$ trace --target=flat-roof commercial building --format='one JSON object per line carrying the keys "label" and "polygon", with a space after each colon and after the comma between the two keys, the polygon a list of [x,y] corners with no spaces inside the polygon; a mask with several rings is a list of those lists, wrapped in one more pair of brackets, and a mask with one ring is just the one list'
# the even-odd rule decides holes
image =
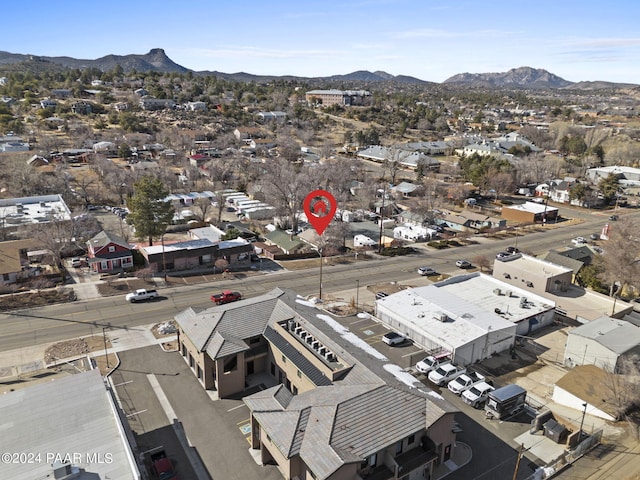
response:
{"label": "flat-roof commercial building", "polygon": [[510,285],[490,276],[479,273],[473,273],[454,277],[428,286],[404,290],[376,301],[376,316],[386,325],[409,336],[413,341],[427,350],[442,349],[451,352],[454,362],[463,365],[474,363],[509,349],[515,342],[516,335],[526,335],[539,328],[552,322],[554,314],[554,304],[544,298]]}
{"label": "flat-roof commercial building", "polygon": [[0,451],[5,455],[12,452],[25,455],[14,457],[17,461],[2,461],[1,473],[2,479],[37,479],[54,478],[54,470],[67,467],[69,472],[77,472],[78,476],[57,478],[136,480],[142,478],[125,432],[117,406],[98,370],[91,370],[0,395],[0,410],[2,414],[2,434],[0,438]]}

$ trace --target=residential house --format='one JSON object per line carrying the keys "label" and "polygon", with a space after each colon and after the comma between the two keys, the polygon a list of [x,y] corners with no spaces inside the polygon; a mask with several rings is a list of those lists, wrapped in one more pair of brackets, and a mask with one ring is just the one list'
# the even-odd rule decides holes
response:
{"label": "residential house", "polygon": [[625,373],[626,362],[634,366],[640,357],[640,327],[624,320],[610,317],[605,315],[573,329],[568,332],[564,355],[564,364],[572,367],[578,365],[594,365],[608,372]]}
{"label": "residential house", "polygon": [[116,235],[106,231],[102,231],[96,235],[87,242],[88,261],[90,269],[95,273],[110,273],[119,272],[133,267],[133,255],[129,244],[123,239]]}
{"label": "residential house", "polygon": [[269,245],[273,245],[279,247],[285,255],[289,255],[302,252],[306,248],[306,244],[297,238],[297,236],[290,234],[282,230],[275,230],[265,235],[265,242]]}
{"label": "residential house", "polygon": [[81,115],[87,115],[91,113],[92,113],[92,107],[91,103],[86,102],[82,101],[77,101],[79,102],[74,102],[71,106],[71,111],[76,114]]}
{"label": "residential house", "polygon": [[540,259],[571,269],[573,273],[572,282],[575,284],[576,276],[585,265],[590,265],[597,254],[588,246],[581,246],[561,251],[555,250],[550,250],[538,256]]}
{"label": "residential house", "polygon": [[56,108],[58,104],[59,103],[54,100],[50,99],[44,99],[40,101],[40,104],[41,108],[45,109],[49,108],[54,109]]}
{"label": "residential house", "polygon": [[53,98],[64,99],[69,98],[73,95],[73,91],[70,89],[51,89],[50,93]]}
{"label": "residential house", "polygon": [[29,158],[26,162],[29,166],[36,168],[40,167],[47,166],[49,165],[49,161],[46,158],[39,155],[33,155],[33,156]]}
{"label": "residential house", "polygon": [[20,239],[22,240],[0,241],[0,284],[13,284],[39,274],[41,270],[34,268],[30,268],[29,252],[34,251],[39,247],[39,243],[34,239]]}
{"label": "residential house", "polygon": [[504,228],[506,225],[506,220],[493,217],[485,214],[466,210],[459,212],[452,212],[446,211],[441,214],[438,220],[438,224],[455,231],[464,232],[475,232],[487,228]]}
{"label": "residential house", "polygon": [[408,197],[418,189],[419,185],[404,181],[390,188],[390,192],[394,193],[400,197]]}
{"label": "residential house", "polygon": [[233,132],[236,139],[241,140],[246,140],[254,138],[262,138],[264,135],[261,129],[256,127],[238,127]]}
{"label": "residential house", "polygon": [[[452,405],[417,388],[411,389],[387,372],[374,356],[344,343],[331,327],[333,320],[329,315],[318,316],[318,310],[291,291],[276,289],[266,294],[198,312],[188,309],[175,317],[179,332],[180,353],[204,387],[219,398],[242,394],[249,385],[259,381],[268,388],[243,399],[250,411],[251,432],[250,445],[261,464],[276,464],[284,478],[348,479],[377,478],[432,478],[435,466],[448,460],[454,451],[456,436],[452,428],[456,410]],[[379,420],[400,404],[403,408],[402,415],[395,419],[392,426]]]}

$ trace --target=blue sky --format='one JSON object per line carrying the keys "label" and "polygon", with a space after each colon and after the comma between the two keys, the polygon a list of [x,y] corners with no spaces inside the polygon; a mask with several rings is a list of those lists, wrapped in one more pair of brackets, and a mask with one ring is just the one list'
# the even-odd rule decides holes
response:
{"label": "blue sky", "polygon": [[323,1],[309,0],[233,1],[219,0],[106,2],[64,0],[60,2],[25,0],[21,2],[5,2],[0,33],[0,49],[14,53],[94,59],[106,55],[144,54],[153,48],[162,48],[173,61],[192,70],[215,70],[227,73],[244,72],[256,74],[315,76],[346,74],[357,70],[384,71],[394,75],[408,75],[429,81],[440,82],[457,73],[503,72],[521,66],[542,68],[571,81],[594,80],[640,83],[640,3],[636,0],[510,0],[357,0]]}

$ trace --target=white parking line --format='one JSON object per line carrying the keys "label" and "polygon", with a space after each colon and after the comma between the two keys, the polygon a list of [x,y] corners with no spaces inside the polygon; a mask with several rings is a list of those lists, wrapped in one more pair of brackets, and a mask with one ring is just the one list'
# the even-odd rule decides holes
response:
{"label": "white parking line", "polygon": [[153,374],[147,374],[147,378],[163,409],[169,421],[172,422],[178,418],[173,409],[164,392],[159,384],[155,375]]}
{"label": "white parking line", "polygon": [[227,410],[227,412],[230,412],[235,410],[238,409],[245,407],[246,407],[246,404],[243,403],[243,404],[237,406]]}

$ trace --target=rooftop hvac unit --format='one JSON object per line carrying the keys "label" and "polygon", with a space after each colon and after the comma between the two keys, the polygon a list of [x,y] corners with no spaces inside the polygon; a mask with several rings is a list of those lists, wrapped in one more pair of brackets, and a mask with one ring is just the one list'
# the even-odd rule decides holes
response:
{"label": "rooftop hvac unit", "polygon": [[287,323],[289,331],[294,331],[297,327],[297,325],[295,321],[293,320],[289,320]]}
{"label": "rooftop hvac unit", "polygon": [[321,355],[325,355],[328,350],[327,349],[325,346],[321,346],[319,349],[320,356]]}
{"label": "rooftop hvac unit", "polygon": [[494,294],[499,296],[502,293],[500,288],[495,288],[493,291]]}
{"label": "rooftop hvac unit", "polygon": [[328,351],[324,354],[324,358],[328,361],[332,361],[335,360],[335,356],[332,352]]}
{"label": "rooftop hvac unit", "polygon": [[528,301],[526,297],[522,297],[521,299],[520,297],[520,307],[526,306],[525,305],[529,302]]}
{"label": "rooftop hvac unit", "polygon": [[306,340],[305,338],[306,343],[310,344],[311,345],[314,340],[315,340],[312,335],[307,335]]}
{"label": "rooftop hvac unit", "polygon": [[505,292],[505,294],[507,297],[511,297],[513,296],[513,292],[509,290]]}
{"label": "rooftop hvac unit", "polygon": [[320,342],[316,340],[314,341],[313,341],[311,345],[314,350],[318,350],[320,347]]}
{"label": "rooftop hvac unit", "polygon": [[310,335],[305,330],[301,330],[301,333],[300,331],[299,335],[302,340],[304,340]]}
{"label": "rooftop hvac unit", "polygon": [[445,322],[447,322],[448,318],[447,314],[443,313],[436,313],[436,316],[435,314],[434,319],[444,323]]}
{"label": "rooftop hvac unit", "polygon": [[302,327],[298,326],[296,327],[295,328],[294,333],[299,336],[300,336],[301,332],[303,331]]}

